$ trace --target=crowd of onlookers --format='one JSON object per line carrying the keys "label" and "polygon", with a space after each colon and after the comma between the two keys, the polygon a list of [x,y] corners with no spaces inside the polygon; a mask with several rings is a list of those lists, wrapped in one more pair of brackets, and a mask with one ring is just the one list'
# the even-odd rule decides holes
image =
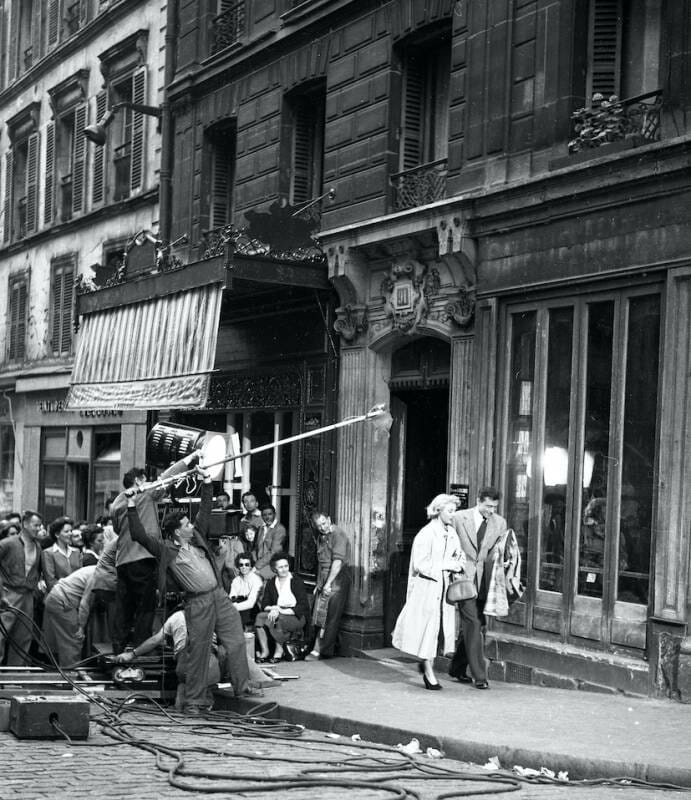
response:
{"label": "crowd of onlookers", "polygon": [[[204,614],[198,600],[219,589],[230,604],[223,613],[238,618],[238,630],[256,633],[257,663],[332,655],[348,586],[348,543],[345,536],[322,511],[314,514],[319,571],[314,592],[309,594],[301,578],[293,573],[287,531],[277,518],[276,509],[268,503],[260,508],[255,495],[248,491],[241,497],[242,509],[233,509],[225,492],[213,498],[213,512],[197,515],[205,521],[197,527],[183,511],[168,512],[161,522],[158,505],[165,490],[147,491],[144,470],[134,469],[124,475],[124,491],[115,498],[105,514],[92,523],[60,516],[45,525],[41,515],[33,511],[7,513],[0,523],[0,665],[51,664],[50,654],[63,669],[85,663],[95,652],[93,645],[102,642],[101,652],[111,650],[118,661],[129,662],[169,640],[176,657],[189,650],[188,628],[195,628]],[[158,579],[167,565],[178,578],[177,595],[161,590]],[[210,518],[214,513],[231,522],[217,536],[208,541]],[[151,542],[166,543],[180,569],[167,562],[165,553]],[[157,607],[165,623],[155,633]],[[186,563],[186,552],[197,555]],[[330,599],[332,613],[326,618]]]}

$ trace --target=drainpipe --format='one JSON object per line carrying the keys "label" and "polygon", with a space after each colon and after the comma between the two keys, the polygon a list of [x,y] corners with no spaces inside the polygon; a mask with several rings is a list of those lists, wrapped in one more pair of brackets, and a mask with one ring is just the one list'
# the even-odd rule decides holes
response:
{"label": "drainpipe", "polygon": [[172,180],[174,145],[174,130],[170,102],[168,98],[169,87],[173,81],[176,69],[177,9],[177,0],[168,0],[166,7],[166,21],[164,55],[164,91],[161,106],[161,160],[159,176],[159,239],[167,246],[171,241],[172,219]]}

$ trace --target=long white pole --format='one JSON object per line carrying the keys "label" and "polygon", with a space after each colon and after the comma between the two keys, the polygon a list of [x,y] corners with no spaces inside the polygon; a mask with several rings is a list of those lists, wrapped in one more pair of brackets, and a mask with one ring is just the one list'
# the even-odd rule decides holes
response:
{"label": "long white pole", "polygon": [[[283,445],[311,437],[359,422],[366,421],[386,413],[385,404],[377,404],[365,414],[356,417],[352,417],[320,428],[298,434],[232,455],[227,456],[219,461],[203,465],[205,470],[219,465]],[[174,483],[194,473],[195,469],[190,470],[151,482],[141,485],[141,491],[165,487]]]}

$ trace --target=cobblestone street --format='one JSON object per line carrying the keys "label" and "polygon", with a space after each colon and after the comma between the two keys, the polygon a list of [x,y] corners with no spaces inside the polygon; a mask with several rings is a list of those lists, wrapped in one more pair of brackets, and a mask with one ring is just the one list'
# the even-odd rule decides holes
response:
{"label": "cobblestone street", "polygon": [[576,797],[581,800],[673,798],[689,796],[689,792],[608,785],[578,786],[531,785],[518,782],[503,774],[496,781],[478,766],[420,755],[411,757],[391,747],[337,738],[258,717],[242,717],[216,712],[206,719],[171,716],[161,712],[144,713],[127,709],[118,717],[99,713],[92,718],[90,737],[84,742],[19,740],[11,733],[0,734],[0,800],[59,800],[76,797],[123,798],[186,798],[248,796],[259,798],[358,798],[419,797],[423,800],[445,797],[511,793],[518,797],[551,800]]}

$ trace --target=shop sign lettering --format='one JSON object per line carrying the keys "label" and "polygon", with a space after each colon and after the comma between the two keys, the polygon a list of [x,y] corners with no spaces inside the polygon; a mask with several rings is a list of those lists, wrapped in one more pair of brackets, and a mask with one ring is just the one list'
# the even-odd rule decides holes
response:
{"label": "shop sign lettering", "polygon": [[[37,407],[40,413],[46,414],[53,413],[71,413],[72,409],[67,408],[66,404],[66,400],[41,400],[37,402]],[[122,417],[124,411],[120,410],[99,409],[97,410],[79,410],[79,416],[84,418]]]}

